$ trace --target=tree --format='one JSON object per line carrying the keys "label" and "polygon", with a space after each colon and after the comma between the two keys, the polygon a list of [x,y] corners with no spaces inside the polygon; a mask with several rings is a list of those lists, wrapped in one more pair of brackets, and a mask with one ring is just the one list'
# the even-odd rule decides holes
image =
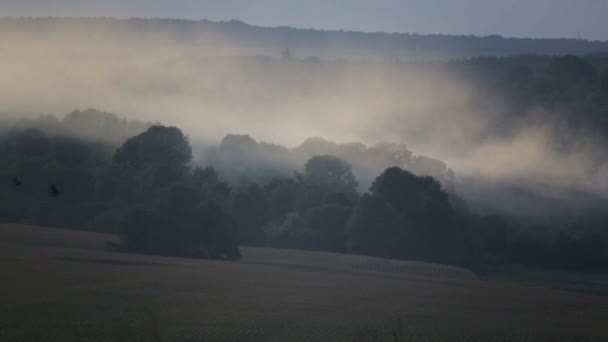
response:
{"label": "tree", "polygon": [[307,225],[312,229],[319,232],[320,238],[318,249],[330,251],[341,252],[345,250],[345,226],[351,212],[351,207],[333,203],[327,203],[311,209],[306,216]]}
{"label": "tree", "polygon": [[25,158],[40,157],[47,155],[51,152],[51,139],[42,131],[38,129],[33,129],[32,128],[9,133],[7,141],[5,145],[10,156],[21,159]]}
{"label": "tree", "polygon": [[337,157],[325,155],[326,156],[315,156],[309,159],[305,165],[302,181],[317,194],[310,194],[321,197],[313,199],[318,203],[322,201],[327,196],[338,194],[343,194],[354,203],[358,197],[356,188],[357,182],[352,172],[352,165]]}
{"label": "tree", "polygon": [[536,82],[534,72],[527,65],[519,65],[509,70],[505,90],[509,98],[508,104],[511,106],[511,111],[515,113],[520,113],[525,112],[526,108],[532,104],[536,95],[534,89]]}
{"label": "tree", "polygon": [[319,231],[311,228],[306,220],[297,212],[290,212],[283,222],[272,222],[266,225],[264,229],[267,237],[267,245],[271,247],[291,248],[295,249],[314,250],[320,250],[322,238]]}
{"label": "tree", "polygon": [[355,252],[386,257],[403,258],[460,264],[465,260],[464,243],[466,238],[459,222],[455,218],[446,193],[435,179],[428,177],[418,177],[407,171],[392,166],[373,181],[369,194],[362,197],[348,224],[349,246]]}
{"label": "tree", "polygon": [[106,180],[112,184],[121,179],[130,183],[128,190],[108,184],[126,197],[130,194],[143,198],[171,184],[182,180],[188,176],[190,163],[192,156],[191,148],[186,138],[180,130],[174,127],[152,126],[147,131],[127,140],[122,146],[117,149],[112,159],[113,168],[111,174],[107,175]]}
{"label": "tree", "polygon": [[204,192],[207,199],[217,204],[221,207],[227,210],[228,208],[228,203],[231,190],[230,186],[225,182],[220,179],[215,169],[211,167],[208,167],[203,169],[197,167],[194,171],[191,178],[192,182]]}
{"label": "tree", "polygon": [[289,213],[295,210],[297,198],[302,194],[302,184],[293,179],[283,178],[276,178],[266,185],[265,185],[263,190],[265,195],[268,215],[269,220],[283,221],[287,215]]}
{"label": "tree", "polygon": [[194,235],[194,241],[201,241],[200,246],[196,246],[201,257],[214,259],[235,260],[241,257],[238,245],[238,241],[237,232],[238,228],[234,220],[217,205],[211,202],[207,202],[199,205],[196,210],[194,215],[193,220],[197,228]]}
{"label": "tree", "polygon": [[237,224],[238,228],[238,240],[240,245],[260,246],[264,246],[264,235],[262,227],[266,220],[266,207],[264,195],[260,187],[256,184],[244,182],[234,188],[230,196],[230,212]]}
{"label": "tree", "polygon": [[151,126],[147,131],[127,140],[116,152],[113,158],[113,162],[120,165],[137,170],[152,166],[163,166],[182,169],[186,168],[192,157],[192,151],[188,141],[181,131],[177,127]]}
{"label": "tree", "polygon": [[121,244],[128,251],[141,253],[232,260],[240,257],[237,240],[237,230],[235,222],[217,205],[206,201],[200,189],[187,185],[174,185],[159,193],[156,199],[144,206],[133,209],[126,216],[121,225]]}
{"label": "tree", "polygon": [[534,81],[534,74],[532,70],[527,66],[523,65],[519,65],[511,69],[508,74],[508,80],[513,86],[520,87],[524,87],[528,88],[530,84]]}
{"label": "tree", "polygon": [[316,184],[336,187],[346,189],[352,189],[356,187],[357,183],[353,174],[351,165],[337,157],[329,156],[315,156],[308,160],[304,169],[304,175],[307,181]]}
{"label": "tree", "polygon": [[187,256],[187,251],[185,244],[193,242],[191,241],[184,227],[177,221],[166,216],[156,213],[152,210],[143,208],[135,208],[125,216],[121,224],[120,231],[121,246],[127,251],[137,253],[152,254],[170,256]]}
{"label": "tree", "polygon": [[396,167],[388,168],[388,169],[375,180],[370,188],[370,192],[374,195],[385,200],[394,208],[405,215],[415,224],[426,226],[428,228],[449,222],[452,218],[453,214],[451,206],[449,202],[447,193],[442,189],[440,184],[433,177],[418,177],[408,171]]}
{"label": "tree", "polygon": [[405,226],[404,218],[390,206],[387,202],[376,196],[365,194],[360,200],[354,211],[352,216],[348,222],[346,230],[347,236],[347,250],[353,253],[390,258],[403,258],[407,250],[405,234]]}
{"label": "tree", "polygon": [[591,85],[598,79],[597,71],[593,65],[580,57],[572,55],[566,55],[564,56],[554,57],[548,67],[548,73],[552,79],[557,82],[569,84],[578,84]]}

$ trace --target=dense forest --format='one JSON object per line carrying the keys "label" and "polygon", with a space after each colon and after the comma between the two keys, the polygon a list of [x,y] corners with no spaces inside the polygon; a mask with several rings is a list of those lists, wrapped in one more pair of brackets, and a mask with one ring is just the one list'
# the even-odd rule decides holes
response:
{"label": "dense forest", "polygon": [[[120,245],[108,247],[134,252],[232,260],[239,258],[239,245],[276,247],[354,253],[392,258],[430,261],[464,266],[481,273],[491,272],[501,265],[514,263],[555,269],[605,271],[608,266],[606,219],[599,211],[588,211],[581,219],[565,222],[558,216],[547,216],[541,228],[536,221],[507,215],[488,214],[474,205],[470,206],[457,188],[457,175],[441,161],[416,155],[404,145],[382,142],[369,147],[361,143],[339,144],[314,137],[291,149],[257,141],[246,135],[227,135],[219,144],[194,152],[189,140],[179,128],[122,119],[115,115],[91,109],[69,113],[62,120],[49,115],[5,125],[0,139],[2,183],[0,220],[116,233],[121,236]],[[473,72],[480,69],[494,70],[498,76],[479,79],[479,86],[502,92],[512,99],[513,106],[563,106],[562,117],[573,130],[583,130],[603,141],[606,137],[604,114],[608,98],[606,73],[600,75],[593,63],[578,56],[559,57],[522,57],[514,67],[514,59],[476,59],[447,66],[459,72]],[[549,64],[544,74],[536,74],[530,62],[540,60]],[[501,127],[514,127],[518,119],[505,114]],[[589,114],[582,118],[570,116],[578,106],[584,106]],[[599,198],[593,205],[603,208],[604,202]],[[544,80],[548,76],[556,78],[548,85]]]}

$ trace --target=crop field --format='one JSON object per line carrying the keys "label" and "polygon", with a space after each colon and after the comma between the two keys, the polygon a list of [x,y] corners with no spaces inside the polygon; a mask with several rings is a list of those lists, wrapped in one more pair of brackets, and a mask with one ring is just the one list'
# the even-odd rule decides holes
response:
{"label": "crop field", "polygon": [[237,262],[225,262],[150,256],[105,251],[106,242],[117,240],[111,235],[18,225],[0,224],[0,341],[464,341],[608,341],[608,297],[587,293],[570,291],[517,281],[480,279],[469,271],[454,267],[417,262],[408,262],[339,254],[242,247],[243,259]]}

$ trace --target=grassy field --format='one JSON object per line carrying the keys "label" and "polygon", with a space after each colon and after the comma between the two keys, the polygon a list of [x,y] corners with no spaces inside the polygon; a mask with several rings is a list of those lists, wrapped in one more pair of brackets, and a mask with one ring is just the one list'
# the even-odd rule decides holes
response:
{"label": "grassy field", "polygon": [[[397,261],[348,255],[258,248],[242,248],[243,258],[240,262],[222,262],[126,254],[104,251],[105,243],[116,239],[110,235],[17,225],[2,224],[0,230],[0,341],[396,341],[604,341],[608,333],[608,297],[592,294],[549,288],[538,282],[531,284],[503,280],[481,280],[469,271],[453,267],[423,263]],[[518,280],[533,279],[520,271]],[[518,278],[511,275],[506,280]]]}

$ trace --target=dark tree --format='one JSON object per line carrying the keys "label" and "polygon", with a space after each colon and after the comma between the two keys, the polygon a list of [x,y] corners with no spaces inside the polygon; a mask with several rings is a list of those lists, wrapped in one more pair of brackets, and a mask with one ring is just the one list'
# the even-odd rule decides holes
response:
{"label": "dark tree", "polygon": [[305,165],[304,172],[300,180],[303,184],[304,188],[297,204],[300,210],[318,205],[337,195],[342,195],[352,206],[358,198],[357,187],[357,182],[353,174],[351,165],[343,160],[333,156],[314,156],[308,160]]}
{"label": "dark tree", "polygon": [[401,258],[411,251],[406,251],[407,246],[406,233],[404,225],[407,224],[402,216],[391,207],[387,202],[376,196],[367,194],[362,197],[354,211],[347,226],[347,246],[349,251],[360,254],[390,258]]}
{"label": "dark tree", "polygon": [[185,179],[189,173],[189,165],[192,155],[191,148],[186,138],[178,128],[173,127],[153,126],[143,133],[129,139],[120,147],[116,151],[112,159],[113,168],[106,178],[108,182],[107,186],[112,189],[119,196],[135,196],[135,198],[145,198],[169,185]]}
{"label": "dark tree", "polygon": [[194,241],[200,241],[200,244],[198,252],[201,257],[207,258],[229,260],[235,260],[241,257],[238,245],[237,226],[233,219],[218,206],[210,202],[206,202],[198,206],[193,217],[193,221],[196,225],[197,229],[195,230]]}
{"label": "dark tree", "polygon": [[265,226],[265,233],[267,237],[267,245],[271,247],[275,247],[310,250],[321,250],[323,238],[319,231],[311,228],[305,218],[296,212],[288,213],[286,218],[281,222],[272,222]]}
{"label": "dark tree", "polygon": [[141,208],[136,208],[126,215],[121,224],[120,232],[121,246],[127,251],[136,253],[153,254],[169,256],[185,256],[187,249],[186,244],[195,243],[190,238],[187,230],[176,220],[154,212],[153,210]]}
{"label": "dark tree", "polygon": [[151,166],[164,166],[174,168],[185,168],[191,160],[192,156],[192,151],[187,139],[179,129],[175,127],[153,126],[143,133],[127,140],[116,152],[113,158],[114,163],[130,168],[137,169],[142,169]]}
{"label": "dark tree", "polygon": [[430,177],[418,177],[407,171],[394,167],[388,169],[375,180],[370,189],[370,195],[365,195],[359,203],[349,223],[350,245],[353,250],[362,253],[381,256],[413,259],[460,264],[466,259],[464,231],[453,213],[447,194],[441,187],[437,181]]}
{"label": "dark tree", "polygon": [[345,250],[345,225],[351,213],[351,207],[333,203],[328,203],[312,209],[307,213],[306,217],[307,225],[312,229],[319,232],[320,238],[320,242],[317,248],[323,250],[341,252]]}
{"label": "dark tree", "polygon": [[331,187],[348,192],[356,188],[357,184],[356,180],[353,174],[351,165],[337,157],[329,156],[315,156],[308,160],[304,169],[304,176],[306,180],[312,184],[323,186]]}
{"label": "dark tree", "polygon": [[435,226],[441,225],[451,221],[453,214],[452,209],[449,202],[447,193],[442,189],[440,184],[433,177],[418,177],[407,171],[394,167],[388,169],[374,181],[370,189],[372,194],[386,201],[394,208],[402,214],[406,216],[415,224],[419,224],[431,230]]}
{"label": "dark tree", "polygon": [[195,169],[192,175],[192,182],[203,191],[207,199],[219,205],[223,208],[227,210],[229,205],[229,200],[231,189],[228,184],[220,179],[215,169],[210,167],[204,169],[198,168]]}
{"label": "dark tree", "polygon": [[185,185],[174,185],[161,192],[156,200],[144,207],[135,209],[128,214],[121,224],[121,244],[128,251],[142,253],[232,260],[240,257],[237,241],[237,229],[233,219],[217,205],[205,201],[204,195],[199,189]]}
{"label": "dark tree", "polygon": [[240,245],[264,246],[264,235],[262,228],[266,220],[266,204],[264,194],[259,186],[255,184],[245,182],[235,187],[230,196],[230,212],[237,224],[238,228],[238,240]]}

